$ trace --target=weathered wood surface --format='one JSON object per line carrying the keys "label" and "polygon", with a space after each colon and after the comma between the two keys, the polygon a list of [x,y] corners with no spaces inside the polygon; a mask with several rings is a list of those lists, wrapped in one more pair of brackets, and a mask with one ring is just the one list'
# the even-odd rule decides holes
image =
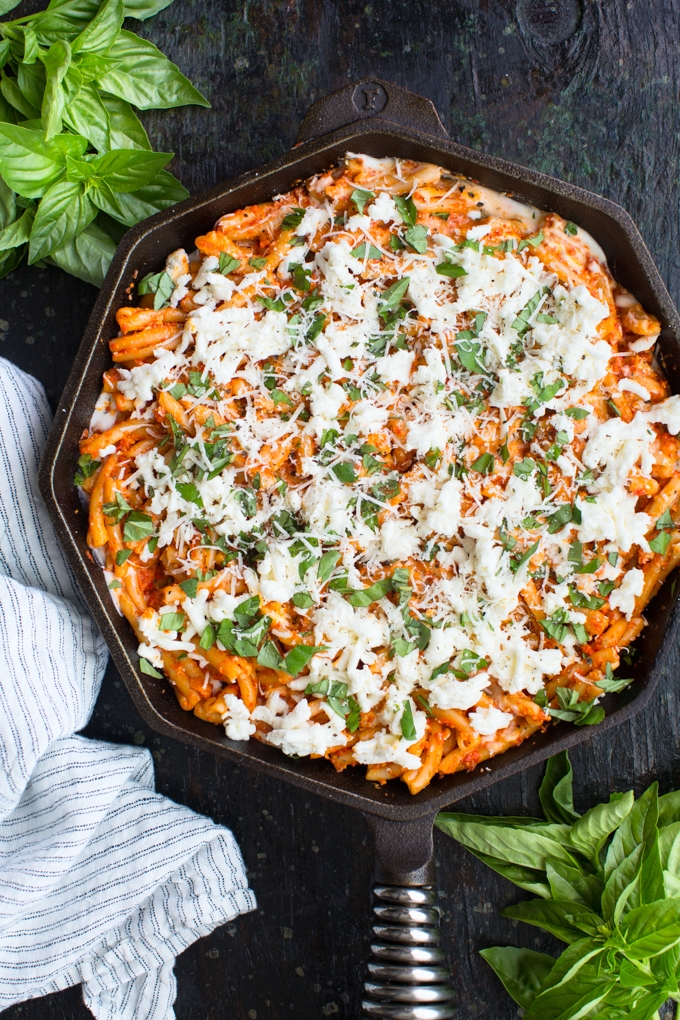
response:
{"label": "weathered wood surface", "polygon": [[[567,42],[551,42],[578,21],[576,0],[437,0],[180,0],[140,30],[174,59],[211,98],[212,110],[187,109],[144,117],[156,148],[177,152],[173,169],[193,193],[289,149],[309,103],[354,79],[373,74],[429,96],[454,139],[599,191],[624,205],[637,221],[677,304],[680,300],[680,264],[678,260],[678,117],[680,0],[584,0],[580,26]],[[87,735],[149,746],[155,755],[158,790],[232,827],[244,853],[260,908],[193,945],[177,963],[179,1020],[356,1020],[367,946],[371,865],[365,824],[357,814],[156,735],[143,725],[113,667],[109,669]],[[460,1020],[512,1020],[519,1012],[476,952],[487,945],[513,943],[556,951],[558,944],[499,916],[499,910],[522,895],[439,833],[436,846],[445,938],[459,995]],[[41,378],[54,404],[63,386],[94,297],[94,290],[58,272],[22,269],[0,284],[0,353]],[[663,790],[680,785],[679,654],[676,646],[650,707],[633,721],[580,747],[573,755],[579,805],[658,778]],[[536,811],[541,767],[504,782],[459,806],[482,814]],[[7,1020],[80,1020],[88,1016],[77,988],[6,1011]],[[536,7],[556,8],[561,26],[535,19]]]}

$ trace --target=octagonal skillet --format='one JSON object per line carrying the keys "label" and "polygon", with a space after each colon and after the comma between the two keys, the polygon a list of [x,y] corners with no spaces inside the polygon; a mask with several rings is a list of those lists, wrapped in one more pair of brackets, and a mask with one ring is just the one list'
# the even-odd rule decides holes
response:
{"label": "octagonal skillet", "polygon": [[650,255],[630,216],[614,203],[572,185],[450,142],[432,103],[392,84],[365,78],[314,104],[305,117],[295,148],[277,160],[227,182],[156,215],[131,229],[121,242],[92,313],[57,413],[41,467],[40,488],[67,554],[124,681],[145,721],[155,730],[362,811],[374,832],[377,873],[374,937],[363,1015],[406,1020],[437,1020],[455,1015],[439,940],[433,883],[432,824],[438,809],[630,718],[647,703],[657,682],[672,637],[668,630],[674,601],[669,580],[646,612],[649,623],[637,643],[636,683],[621,694],[605,697],[606,719],[594,730],[560,723],[471,772],[443,777],[412,798],[405,785],[394,781],[381,787],[367,782],[353,768],[337,774],[326,760],[288,759],[279,750],[258,742],[232,742],[217,728],[181,710],[167,682],[140,674],[133,630],[115,610],[101,569],[94,563],[86,545],[86,520],[72,481],[80,436],[87,427],[100,390],[102,373],[110,364],[108,340],[117,334],[115,311],[128,300],[126,291],[134,276],[162,269],[167,254],[178,247],[193,248],[195,235],[206,232],[222,214],[268,199],[334,164],[348,151],[432,162],[545,210],[557,212],[586,229],[602,246],[613,274],[663,325],[656,352],[674,392],[680,392],[680,320]]}

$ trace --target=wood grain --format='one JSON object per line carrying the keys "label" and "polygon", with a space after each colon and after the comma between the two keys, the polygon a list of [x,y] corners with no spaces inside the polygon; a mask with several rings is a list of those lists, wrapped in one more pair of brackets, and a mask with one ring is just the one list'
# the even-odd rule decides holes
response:
{"label": "wood grain", "polygon": [[[680,301],[680,264],[678,256],[678,117],[680,0],[583,0],[577,33],[560,43],[546,42],[547,28],[532,37],[528,28],[545,23],[545,0],[371,0],[184,0],[136,29],[154,41],[207,93],[214,107],[143,115],[156,148],[178,153],[172,169],[193,193],[289,149],[309,103],[354,79],[368,74],[396,82],[431,98],[454,139],[601,192],[628,208],[647,241],[675,301]],[[365,824],[358,815],[155,735],[143,725],[111,666],[86,734],[100,739],[141,744],[154,751],[158,790],[232,827],[245,855],[260,909],[195,944],[178,960],[178,1020],[356,1020],[367,943],[371,865]],[[499,915],[501,907],[524,897],[440,833],[435,834],[445,938],[459,995],[460,1020],[514,1020],[519,1012],[477,953],[484,946],[515,943],[557,952],[559,944]],[[20,270],[0,284],[0,353],[41,378],[54,404],[63,386],[95,292],[55,270]],[[657,778],[664,792],[680,783],[680,654],[676,645],[648,711],[611,733],[598,736],[572,754],[580,809],[614,790],[641,789]],[[525,772],[460,805],[461,809],[484,813],[536,811],[540,768]],[[77,988],[7,1010],[7,1020],[81,1020],[88,1016]]]}

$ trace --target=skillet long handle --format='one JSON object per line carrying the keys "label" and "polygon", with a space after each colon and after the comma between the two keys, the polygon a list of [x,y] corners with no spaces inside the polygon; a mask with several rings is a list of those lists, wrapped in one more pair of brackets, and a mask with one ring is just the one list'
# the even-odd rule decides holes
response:
{"label": "skillet long handle", "polygon": [[375,78],[365,78],[356,81],[317,101],[309,108],[299,131],[295,144],[300,144],[354,123],[373,118],[443,138],[449,138],[434,105],[431,101],[398,85]]}
{"label": "skillet long handle", "polygon": [[439,910],[436,903],[432,834],[433,817],[429,817],[410,823],[397,823],[372,816],[365,816],[374,833],[378,882],[373,887],[374,898],[371,949],[367,978],[364,983],[363,1017],[387,1020],[448,1020],[457,1014],[452,1002],[455,994],[449,982],[450,974],[443,951],[440,947]]}

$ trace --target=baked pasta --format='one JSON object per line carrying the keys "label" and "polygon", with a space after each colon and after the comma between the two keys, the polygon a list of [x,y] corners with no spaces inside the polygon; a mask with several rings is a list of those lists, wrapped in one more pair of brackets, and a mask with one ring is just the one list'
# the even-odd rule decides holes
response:
{"label": "baked pasta", "polygon": [[680,558],[680,404],[652,360],[660,323],[612,278],[599,245],[576,225],[513,200],[434,165],[349,154],[339,166],[266,203],[226,213],[190,252],[173,251],[163,271],[134,282],[141,300],[118,310],[112,360],[89,432],[83,436],[76,482],[89,500],[89,545],[104,567],[113,597],[138,637],[141,671],[170,681],[182,708],[223,727],[231,740],[258,739],[294,756],[326,757],[337,769],[364,764],[369,782],[400,777],[414,795],[437,776],[472,768],[560,718],[582,724],[600,721],[598,697],[627,683],[612,676],[622,654],[646,626],[642,610]]}

